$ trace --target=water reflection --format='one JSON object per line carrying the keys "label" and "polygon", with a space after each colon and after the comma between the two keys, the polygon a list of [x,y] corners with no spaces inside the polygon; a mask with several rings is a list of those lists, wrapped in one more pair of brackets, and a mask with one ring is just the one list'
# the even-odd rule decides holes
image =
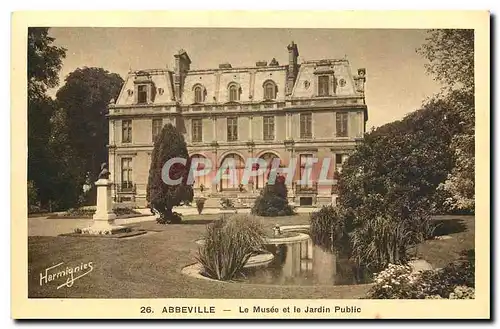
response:
{"label": "water reflection", "polygon": [[275,256],[272,262],[265,267],[261,267],[246,269],[244,273],[245,281],[249,283],[291,285],[339,285],[363,283],[366,282],[359,274],[355,266],[337,252],[332,253],[324,250],[319,247],[314,245],[311,238],[301,242],[288,244],[269,245],[265,248]]}

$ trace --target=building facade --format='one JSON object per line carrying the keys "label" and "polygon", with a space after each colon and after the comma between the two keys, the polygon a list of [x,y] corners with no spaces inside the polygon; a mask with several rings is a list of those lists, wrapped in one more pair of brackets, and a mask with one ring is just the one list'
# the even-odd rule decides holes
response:
{"label": "building facade", "polygon": [[[138,206],[146,206],[146,192],[153,142],[165,124],[171,123],[184,135],[190,154],[193,158],[208,158],[216,168],[221,166],[230,158],[236,165],[238,179],[240,179],[247,158],[263,158],[269,163],[278,157],[282,166],[288,166],[292,159],[298,160],[295,180],[301,179],[302,169],[308,157],[331,158],[331,163],[326,177],[332,179],[364,133],[367,119],[367,107],[365,101],[365,69],[358,69],[354,75],[347,59],[326,59],[298,62],[299,50],[294,42],[288,45],[288,63],[281,65],[274,59],[269,62],[260,61],[253,67],[233,67],[228,63],[221,64],[216,69],[190,70],[191,61],[186,51],[180,50],[175,56],[175,70],[159,69],[148,69],[129,72],[118,98],[109,104],[109,165],[115,185],[113,195],[117,203],[132,203]],[[232,180],[222,179],[213,183],[213,175],[201,177],[194,182],[195,193],[216,199],[226,195],[251,200],[266,183],[267,175],[263,173],[244,186]],[[335,193],[335,185],[318,185],[313,174],[311,179],[288,186],[289,196],[296,204],[309,205],[330,203]]]}

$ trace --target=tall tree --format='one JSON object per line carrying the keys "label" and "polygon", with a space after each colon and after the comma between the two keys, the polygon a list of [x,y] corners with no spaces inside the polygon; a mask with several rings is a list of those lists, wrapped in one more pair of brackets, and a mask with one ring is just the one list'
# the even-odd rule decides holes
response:
{"label": "tall tree", "polygon": [[118,74],[109,72],[103,68],[86,67],[79,68],[68,75],[65,80],[65,84],[56,92],[57,104],[60,108],[64,109],[68,127],[68,142],[81,164],[80,176],[82,180],[88,171],[92,178],[96,178],[101,162],[108,162],[108,129],[107,108],[111,100],[117,97],[123,84],[123,80]]}
{"label": "tall tree", "polygon": [[46,92],[48,88],[52,88],[57,86],[59,82],[58,74],[62,66],[62,60],[66,55],[66,49],[52,45],[55,39],[48,36],[49,28],[30,27],[28,30],[28,60],[27,64],[28,86],[28,95],[30,98],[40,96]]}
{"label": "tall tree", "polygon": [[[59,81],[58,77],[58,73],[62,65],[62,59],[65,58],[66,49],[52,45],[56,40],[48,35],[49,28],[28,28],[27,60],[28,102],[28,179],[34,182],[41,204],[45,207],[50,197],[51,175],[51,157],[49,156],[48,143],[50,132],[50,118],[55,107],[53,100],[45,94],[47,89],[57,86]],[[33,201],[33,194],[31,198]]]}
{"label": "tall tree", "polygon": [[430,213],[439,211],[444,201],[441,193],[437,193],[438,185],[445,180],[453,165],[452,152],[449,145],[453,137],[460,129],[460,118],[455,109],[441,99],[434,99],[426,104],[421,110],[411,113],[402,120],[387,124],[367,133],[343,167],[339,182],[339,206],[348,213],[345,226],[349,236],[353,259],[367,266],[382,267],[390,263],[408,260],[410,248],[428,237],[431,228],[429,218]]}
{"label": "tall tree", "polygon": [[442,83],[449,88],[461,89],[464,88],[468,91],[473,92],[474,86],[474,30],[468,29],[437,29],[428,31],[428,37],[425,44],[416,51],[430,62],[426,65],[427,72],[434,77],[434,79]]}
{"label": "tall tree", "polygon": [[460,118],[461,128],[453,138],[450,144],[450,148],[454,154],[454,166],[446,180],[439,188],[451,194],[448,204],[451,208],[470,211],[474,210],[475,185],[474,180],[475,162],[475,149],[474,145],[475,127],[474,84],[474,30],[441,29],[443,30],[430,30],[426,43],[417,51],[426,58],[429,62],[426,66],[428,73],[443,84],[449,92],[441,98],[453,108]]}
{"label": "tall tree", "polygon": [[[191,164],[185,140],[181,133],[172,124],[168,124],[163,127],[160,137],[155,140],[148,180],[147,193],[147,200],[150,204],[151,209],[157,211],[160,215],[158,222],[163,224],[180,222],[181,218],[172,212],[173,207],[181,205],[187,202],[192,202],[193,198],[193,191],[192,186],[187,184],[187,180]],[[164,165],[172,158],[179,158],[186,159],[186,165],[175,164],[171,166],[168,174],[173,181],[180,179],[180,184],[167,184],[162,177]]]}

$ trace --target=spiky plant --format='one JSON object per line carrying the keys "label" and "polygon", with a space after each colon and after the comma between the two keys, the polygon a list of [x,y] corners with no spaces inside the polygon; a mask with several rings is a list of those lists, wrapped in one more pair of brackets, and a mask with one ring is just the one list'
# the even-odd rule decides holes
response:
{"label": "spiky plant", "polygon": [[207,230],[204,236],[204,243],[199,248],[197,260],[203,267],[204,274],[211,278],[223,281],[231,280],[241,273],[245,265],[251,256],[262,250],[264,239],[264,231],[262,225],[255,218],[244,215],[236,215],[228,218],[224,217],[207,226]]}

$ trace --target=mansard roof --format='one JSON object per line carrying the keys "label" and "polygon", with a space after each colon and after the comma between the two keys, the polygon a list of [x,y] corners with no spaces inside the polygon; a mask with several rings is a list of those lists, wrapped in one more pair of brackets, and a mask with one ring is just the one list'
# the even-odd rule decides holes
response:
{"label": "mansard roof", "polygon": [[[257,61],[255,66],[233,67],[228,63],[224,63],[215,68],[190,70],[188,65],[186,70],[181,73],[167,69],[146,69],[130,71],[126,79],[115,105],[131,105],[137,102],[135,84],[140,83],[149,83],[153,95],[148,103],[153,104],[180,103],[186,105],[193,104],[195,100],[195,87],[199,85],[203,87],[203,103],[214,104],[225,103],[229,101],[229,85],[239,86],[239,102],[258,102],[264,100],[264,84],[268,81],[272,81],[276,89],[276,101],[282,102],[289,98],[296,99],[318,97],[318,76],[327,75],[331,77],[331,83],[332,96],[339,97],[352,97],[363,96],[363,87],[358,82],[365,79],[365,69],[358,69],[358,76],[352,73],[349,61],[345,59],[324,59],[303,61],[297,64],[293,79],[295,80],[290,96],[286,94],[287,77],[290,77],[289,65],[280,65],[274,58],[269,65],[266,61]],[[191,60],[184,49],[174,55],[190,64]]]}

